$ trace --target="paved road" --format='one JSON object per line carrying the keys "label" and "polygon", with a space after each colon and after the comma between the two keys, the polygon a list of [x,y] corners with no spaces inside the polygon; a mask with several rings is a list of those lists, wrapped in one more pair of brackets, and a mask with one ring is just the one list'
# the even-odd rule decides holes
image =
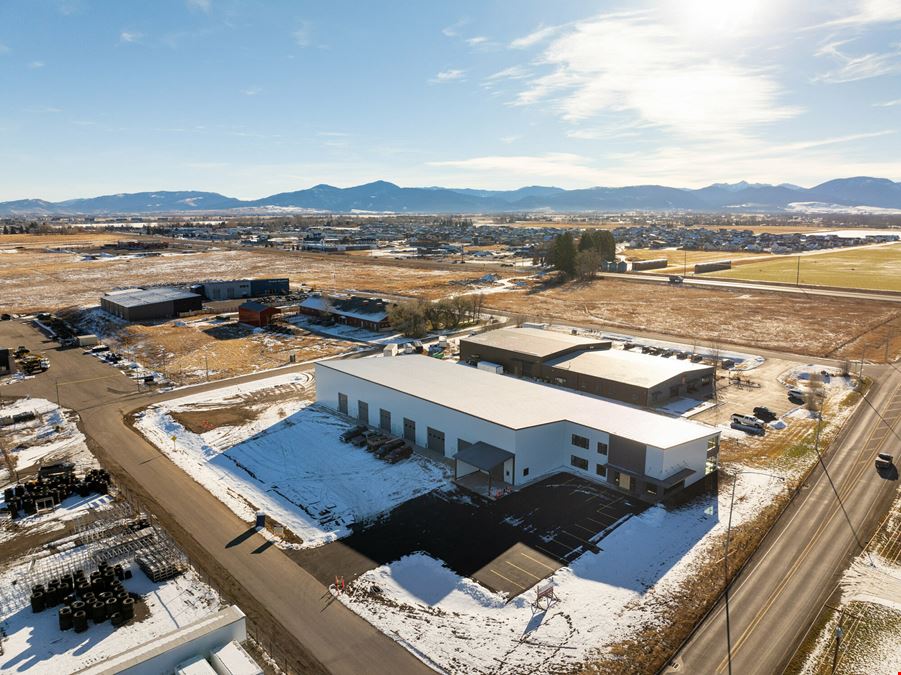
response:
{"label": "paved road", "polygon": [[[883,301],[901,303],[901,294],[883,293],[878,291],[837,289],[825,287],[797,286],[770,284],[762,282],[738,281],[722,279],[691,277],[684,277],[683,284],[687,285],[722,288],[728,290],[739,289],[816,296],[827,296],[844,298]],[[628,273],[610,273],[604,272],[598,276],[637,282],[669,284],[668,276],[650,274]]]}
{"label": "paved road", "polygon": [[[234,578],[236,582],[312,655],[309,672],[411,674],[432,672],[421,661],[338,602],[327,603],[330,596],[325,587],[275,547],[264,548],[265,540],[256,534],[231,547],[226,546],[249,527],[199,484],[123,423],[123,414],[154,401],[186,395],[182,390],[161,395],[138,391],[137,386],[115,369],[77,350],[49,351],[55,343],[42,342],[42,336],[29,325],[17,321],[0,323],[0,344],[26,345],[33,350],[47,350],[52,369],[32,379],[1,388],[1,395],[56,398],[57,381],[62,405],[80,413],[84,434],[94,441],[99,459],[112,470],[116,464],[146,490],[160,508],[166,511],[164,521],[174,519],[193,541],[182,544],[194,549],[201,547]],[[249,381],[272,375],[268,373],[231,380],[229,384]],[[300,365],[281,372],[310,370],[311,365]],[[221,382],[194,388],[190,392],[219,387]]]}
{"label": "paved road", "polygon": [[[781,673],[853,556],[861,551],[827,477],[818,469],[763,543],[730,591],[728,618],[731,627],[732,671],[727,658],[727,623],[726,602],[720,603],[677,657],[672,672],[715,674],[729,672],[745,675]],[[872,464],[878,451],[897,448],[901,444],[872,408],[864,403],[843,431],[825,463],[850,518],[864,544],[891,503],[897,488],[897,481],[882,480]],[[901,374],[892,368],[881,368],[883,378],[867,398],[897,432],[901,421]]]}

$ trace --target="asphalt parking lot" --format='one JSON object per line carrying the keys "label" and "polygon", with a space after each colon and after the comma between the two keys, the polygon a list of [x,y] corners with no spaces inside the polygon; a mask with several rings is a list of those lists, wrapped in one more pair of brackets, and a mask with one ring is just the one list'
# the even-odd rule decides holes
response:
{"label": "asphalt parking lot", "polygon": [[348,581],[366,571],[420,551],[441,560],[459,575],[472,578],[488,588],[514,597],[546,578],[587,550],[596,551],[603,548],[603,537],[628,516],[642,512],[646,505],[594,482],[566,473],[560,473],[545,478],[495,502],[477,501],[464,492],[433,492],[406,502],[374,523],[357,528],[349,537],[322,547],[292,552],[292,557],[323,583],[332,583],[338,575]]}

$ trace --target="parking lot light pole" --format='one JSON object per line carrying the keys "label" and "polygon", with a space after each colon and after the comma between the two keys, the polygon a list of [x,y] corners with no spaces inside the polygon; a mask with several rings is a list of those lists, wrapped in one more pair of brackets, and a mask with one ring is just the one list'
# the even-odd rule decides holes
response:
{"label": "parking lot light pole", "polygon": [[733,512],[736,487],[738,476],[745,474],[752,474],[768,476],[785,482],[785,478],[771,473],[746,470],[740,470],[735,472],[733,478],[725,544],[723,560],[724,560],[724,579],[725,585],[724,594],[726,625],[728,674],[732,675],[732,653],[729,592],[731,586],[731,582],[729,578],[729,569],[728,556],[731,537],[732,516]]}

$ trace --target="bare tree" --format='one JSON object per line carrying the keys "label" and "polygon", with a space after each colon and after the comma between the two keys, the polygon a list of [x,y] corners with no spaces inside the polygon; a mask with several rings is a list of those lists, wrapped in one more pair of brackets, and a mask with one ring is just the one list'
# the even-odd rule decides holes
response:
{"label": "bare tree", "polygon": [[823,379],[820,373],[812,373],[808,382],[808,391],[805,400],[805,406],[807,410],[813,413],[818,413],[821,409],[824,393]]}

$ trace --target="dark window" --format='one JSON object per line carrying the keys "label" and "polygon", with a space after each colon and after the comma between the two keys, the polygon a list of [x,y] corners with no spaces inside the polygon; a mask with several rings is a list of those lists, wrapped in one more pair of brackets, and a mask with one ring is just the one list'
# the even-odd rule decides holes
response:
{"label": "dark window", "polygon": [[602,455],[607,456],[608,454],[608,443],[598,442],[597,445],[597,452]]}
{"label": "dark window", "polygon": [[522,474],[524,477],[529,475],[529,468],[527,467],[523,469]]}
{"label": "dark window", "polygon": [[576,434],[572,434],[571,440],[572,444],[578,447],[585,449],[589,449],[589,439],[585,437],[580,436]]}
{"label": "dark window", "polygon": [[340,393],[338,395],[338,408],[340,413],[344,414],[348,414],[348,398],[346,394]]}
{"label": "dark window", "polygon": [[649,495],[657,496],[658,492],[658,488],[656,485],[647,483],[645,486],[645,492]]}
{"label": "dark window", "polygon": [[596,467],[596,473],[597,475],[602,477],[606,477],[607,473],[607,469],[606,465],[602,464],[598,464]]}
{"label": "dark window", "polygon": [[391,412],[384,409],[380,409],[380,429],[391,432]]}
{"label": "dark window", "polygon": [[579,468],[583,470],[587,470],[589,466],[589,462],[585,459],[572,454],[571,459],[571,465],[575,467]]}
{"label": "dark window", "polygon": [[368,403],[362,401],[358,401],[358,420],[362,422],[367,425],[369,424],[369,414]]}

